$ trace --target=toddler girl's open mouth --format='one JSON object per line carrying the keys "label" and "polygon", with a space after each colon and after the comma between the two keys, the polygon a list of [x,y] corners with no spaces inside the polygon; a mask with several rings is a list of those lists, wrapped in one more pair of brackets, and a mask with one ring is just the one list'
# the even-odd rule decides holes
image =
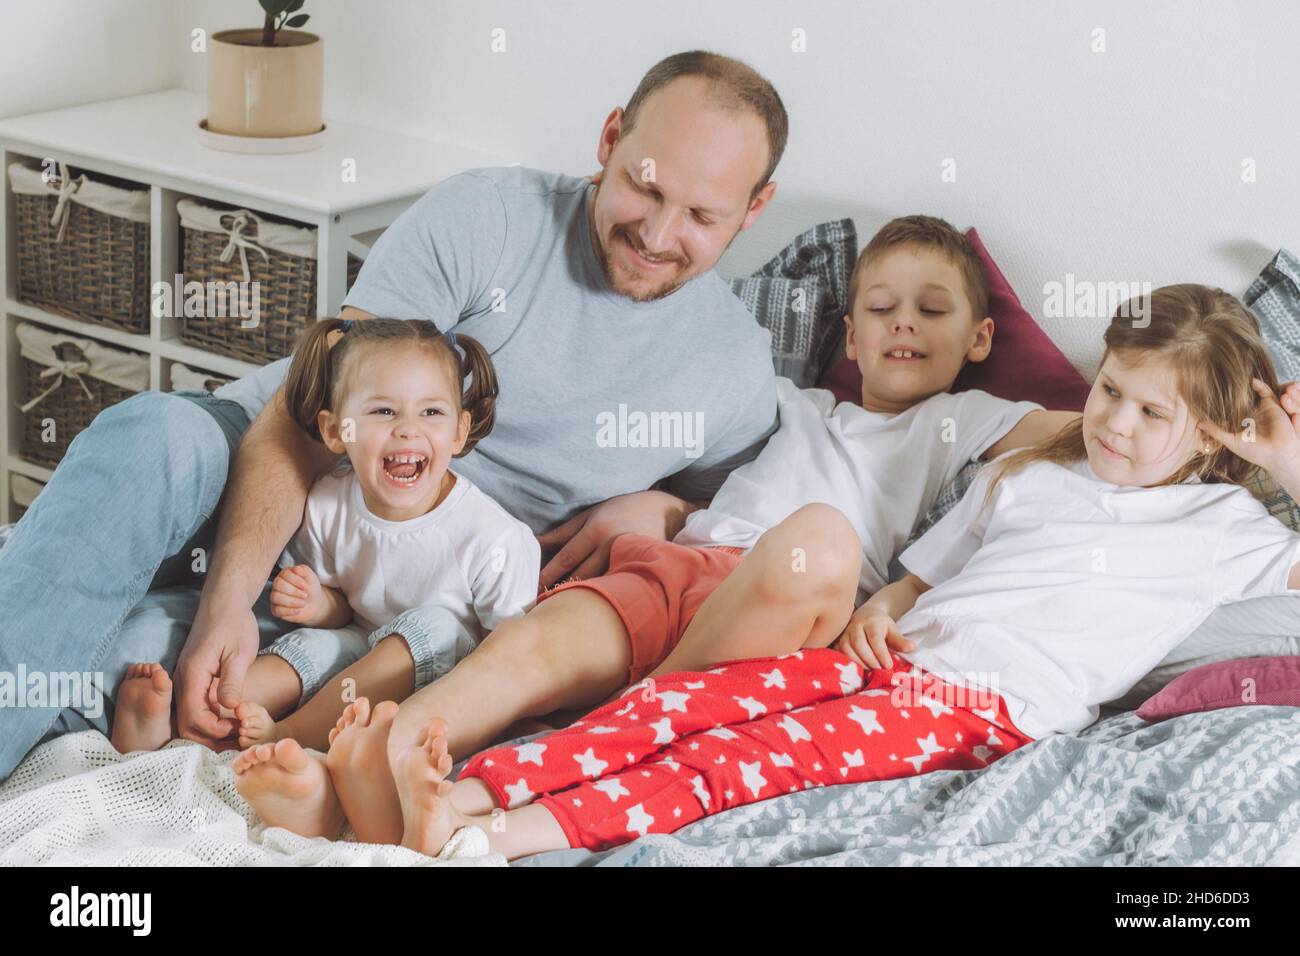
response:
{"label": "toddler girl's open mouth", "polygon": [[427,470],[429,462],[427,455],[420,452],[402,452],[384,456],[382,460],[382,469],[387,479],[397,487],[409,488],[416,484]]}

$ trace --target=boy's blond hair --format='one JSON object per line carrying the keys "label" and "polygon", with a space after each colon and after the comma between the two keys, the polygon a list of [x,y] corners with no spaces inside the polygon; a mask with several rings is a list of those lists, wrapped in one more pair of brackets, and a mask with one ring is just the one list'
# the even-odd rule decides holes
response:
{"label": "boy's blond hair", "polygon": [[973,246],[966,237],[944,219],[923,215],[910,215],[891,220],[876,233],[859,255],[852,274],[849,293],[850,315],[855,305],[862,274],[868,266],[886,252],[900,246],[913,245],[942,253],[962,274],[965,294],[972,311],[972,321],[978,322],[987,316],[989,305],[989,288],[984,266]]}

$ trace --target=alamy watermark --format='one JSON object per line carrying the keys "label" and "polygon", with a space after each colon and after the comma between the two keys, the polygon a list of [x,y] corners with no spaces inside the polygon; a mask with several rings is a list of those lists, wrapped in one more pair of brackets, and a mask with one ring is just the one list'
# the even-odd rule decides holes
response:
{"label": "alamy watermark", "polygon": [[625,403],[619,403],[617,412],[603,411],[596,415],[596,445],[601,448],[682,448],[686,458],[698,458],[703,452],[704,412],[668,411],[631,411]]}

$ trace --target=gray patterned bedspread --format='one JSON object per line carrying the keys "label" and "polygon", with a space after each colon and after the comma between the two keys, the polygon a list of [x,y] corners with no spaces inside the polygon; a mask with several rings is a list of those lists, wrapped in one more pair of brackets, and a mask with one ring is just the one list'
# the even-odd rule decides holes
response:
{"label": "gray patterned bedspread", "polygon": [[1181,717],[1150,726],[1131,712],[1112,712],[1078,734],[1046,737],[980,771],[942,771],[899,780],[831,787],[772,799],[703,819],[670,835],[650,835],[626,846],[597,854],[576,850],[537,855],[514,865],[703,866],[758,865],[1295,865],[1300,862],[1300,708],[1276,706],[1249,706]]}

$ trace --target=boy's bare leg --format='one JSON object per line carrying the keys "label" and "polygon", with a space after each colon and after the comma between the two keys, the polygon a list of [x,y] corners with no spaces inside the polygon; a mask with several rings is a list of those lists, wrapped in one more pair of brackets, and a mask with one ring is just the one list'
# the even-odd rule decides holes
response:
{"label": "boy's bare leg", "polygon": [[[330,745],[330,734],[348,703],[362,696],[378,701],[386,700],[399,701],[406,699],[414,689],[415,666],[407,644],[400,635],[394,634],[383,639],[365,656],[335,676],[300,708],[279,720],[273,720],[259,699],[251,694],[234,711],[240,722],[239,743],[243,747],[290,738],[309,748],[324,752]],[[297,674],[285,661],[273,655],[260,655],[249,670],[250,678],[260,666],[268,669],[278,664],[294,674],[293,681],[301,688]]]}
{"label": "boy's bare leg", "polygon": [[781,655],[806,647],[828,647],[844,629],[852,616],[863,556],[862,544],[850,522],[837,509],[821,503],[801,508],[762,535],[756,545],[699,608],[674,650],[651,672],[650,677],[680,671],[698,671],[727,660]]}
{"label": "boy's bare leg", "polygon": [[[399,842],[402,825],[402,803],[389,763],[393,753],[415,744],[425,724],[436,717],[445,717],[453,727],[447,738],[450,754],[464,758],[491,744],[508,726],[525,717],[593,706],[626,683],[631,656],[627,631],[613,607],[598,594],[585,588],[572,588],[546,599],[524,617],[504,622],[447,675],[409,697],[393,717],[378,706],[340,730],[331,747],[330,771],[348,817],[359,838],[375,842]],[[465,806],[464,813],[487,813],[494,807],[490,802]],[[396,832],[395,839],[381,839]]]}
{"label": "boy's bare leg", "polygon": [[[496,808],[486,787],[474,778],[453,784],[446,779],[453,763],[447,744],[446,721],[434,720],[423,728],[415,744],[394,756],[393,768],[399,786],[410,798],[404,804],[404,826],[402,845],[428,855],[437,855],[456,830],[467,825],[479,826],[487,836],[491,851],[511,859],[536,853],[569,848],[569,842],[555,818],[543,806],[531,804],[504,812],[499,819],[491,812]],[[487,799],[490,809],[478,814],[464,813],[458,806],[478,802]]]}

